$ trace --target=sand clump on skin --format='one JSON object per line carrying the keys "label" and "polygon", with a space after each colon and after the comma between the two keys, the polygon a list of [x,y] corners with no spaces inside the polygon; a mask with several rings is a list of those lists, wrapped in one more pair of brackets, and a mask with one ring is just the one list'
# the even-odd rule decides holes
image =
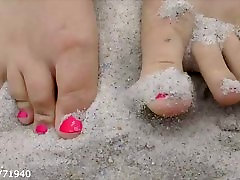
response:
{"label": "sand clump on skin", "polygon": [[[214,18],[208,18],[201,14],[195,13],[194,7],[188,2],[185,0],[164,0],[162,5],[159,10],[159,13],[158,13],[161,18],[171,18],[169,19],[177,20],[187,12],[188,12],[192,13],[195,17],[195,27],[193,33],[192,41],[195,42],[195,41],[204,43],[205,44],[209,45],[218,43],[222,44],[229,35],[230,33],[235,31],[235,29],[234,25],[218,20]],[[236,31],[236,34],[239,35],[239,31]]]}
{"label": "sand clump on skin", "polygon": [[205,17],[202,15],[196,15],[195,24],[195,28],[193,32],[192,42],[201,42],[208,45],[217,44],[219,44],[221,49],[223,48],[223,44],[229,35],[233,32],[234,32],[234,25],[227,23],[221,21],[214,18],[211,18]]}
{"label": "sand clump on skin", "polygon": [[169,0],[171,1],[165,0],[159,10],[158,15],[163,18],[169,18],[175,20],[177,20],[179,16],[183,15],[188,12],[192,12],[193,8],[193,6],[189,3],[187,1],[181,0]]}
{"label": "sand clump on skin", "polygon": [[240,93],[240,82],[238,80],[224,79],[222,84],[221,89],[224,95],[228,95],[230,93]]}
{"label": "sand clump on skin", "polygon": [[129,89],[128,94],[129,97],[133,97],[134,101],[136,101],[141,104],[147,104],[156,99],[156,96],[160,93],[169,95],[168,96],[168,98],[191,99],[193,98],[193,86],[192,82],[190,78],[187,74],[181,72],[175,68],[169,68],[167,69],[145,77],[139,80],[134,86]]}

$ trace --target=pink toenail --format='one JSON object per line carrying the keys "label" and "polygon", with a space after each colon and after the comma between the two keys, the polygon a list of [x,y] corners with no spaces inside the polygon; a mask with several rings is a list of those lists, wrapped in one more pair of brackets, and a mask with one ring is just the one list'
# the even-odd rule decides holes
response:
{"label": "pink toenail", "polygon": [[81,133],[82,129],[83,126],[81,121],[79,120],[78,120],[72,116],[70,116],[66,119],[65,119],[61,125],[59,130],[62,132],[67,133]]}
{"label": "pink toenail", "polygon": [[164,99],[168,97],[168,94],[164,93],[160,93],[155,97],[156,101],[158,99]]}
{"label": "pink toenail", "polygon": [[19,110],[17,117],[18,118],[27,118],[28,117],[28,113],[24,110]]}
{"label": "pink toenail", "polygon": [[45,134],[48,130],[47,126],[43,124],[38,124],[40,125],[37,125],[35,130],[37,134],[42,135],[40,134]]}

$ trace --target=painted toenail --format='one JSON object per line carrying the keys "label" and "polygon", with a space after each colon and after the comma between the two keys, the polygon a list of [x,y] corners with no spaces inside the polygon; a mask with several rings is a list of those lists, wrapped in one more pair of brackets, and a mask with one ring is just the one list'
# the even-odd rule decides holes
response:
{"label": "painted toenail", "polygon": [[69,116],[68,118],[63,121],[59,129],[61,132],[66,133],[81,133],[82,129],[83,126],[81,121],[79,120],[78,120],[72,116]]}
{"label": "painted toenail", "polygon": [[17,115],[17,118],[27,118],[28,117],[28,113],[24,110],[21,109],[21,111],[20,109]]}
{"label": "painted toenail", "polygon": [[37,125],[35,130],[38,135],[45,134],[48,130],[47,126],[43,124],[38,124],[40,125]]}
{"label": "painted toenail", "polygon": [[164,99],[168,97],[168,94],[164,93],[159,93],[155,98],[156,100],[160,99]]}

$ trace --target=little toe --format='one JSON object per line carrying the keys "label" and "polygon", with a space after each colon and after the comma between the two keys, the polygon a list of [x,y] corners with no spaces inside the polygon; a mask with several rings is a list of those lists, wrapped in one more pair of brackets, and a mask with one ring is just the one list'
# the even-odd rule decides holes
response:
{"label": "little toe", "polygon": [[202,43],[196,41],[193,45],[193,54],[198,64],[200,71],[215,99],[219,104],[224,106],[229,105],[231,105],[239,102],[240,100],[240,95],[239,93],[231,92],[228,93],[224,92],[224,88],[223,85],[226,80],[235,81],[236,77],[234,75],[229,69],[224,59],[220,48],[219,45],[215,44],[211,45],[206,45]]}
{"label": "little toe", "polygon": [[33,121],[33,111],[28,99],[27,91],[25,85],[24,80],[20,72],[17,67],[13,63],[9,63],[7,70],[7,76],[9,91],[11,95],[16,101],[17,105],[19,109],[18,114],[16,114],[17,117],[20,122],[25,125],[31,124]]}

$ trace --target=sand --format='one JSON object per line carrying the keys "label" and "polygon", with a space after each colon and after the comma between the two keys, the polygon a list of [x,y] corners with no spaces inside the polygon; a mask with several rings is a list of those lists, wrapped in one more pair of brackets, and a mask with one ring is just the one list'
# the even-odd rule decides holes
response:
{"label": "sand", "polygon": [[158,93],[168,95],[164,98],[167,99],[178,99],[187,100],[191,102],[193,98],[193,87],[191,79],[187,74],[188,73],[183,73],[175,68],[171,67],[170,68],[163,70],[165,71],[160,71],[144,77],[145,78],[142,78],[131,87],[129,88],[125,94],[127,94],[129,100],[133,99],[133,104],[136,102],[145,105],[151,102],[156,100]]}
{"label": "sand", "polygon": [[95,0],[100,32],[100,58],[101,68],[98,97],[86,114],[84,134],[73,140],[65,140],[59,139],[53,129],[45,135],[39,136],[33,134],[31,126],[27,127],[20,126],[15,117],[16,109],[14,102],[7,94],[5,88],[0,90],[0,166],[8,170],[18,170],[29,169],[32,173],[31,179],[35,180],[74,179],[120,179],[157,179],[161,180],[198,179],[239,179],[240,175],[240,131],[239,120],[240,114],[239,105],[226,108],[221,108],[214,102],[203,81],[198,74],[191,75],[197,92],[194,108],[187,114],[179,118],[163,120],[153,116],[146,108],[141,114],[132,112],[125,103],[122,97],[126,89],[135,83],[139,77],[141,63],[140,44],[140,18],[141,0]]}

